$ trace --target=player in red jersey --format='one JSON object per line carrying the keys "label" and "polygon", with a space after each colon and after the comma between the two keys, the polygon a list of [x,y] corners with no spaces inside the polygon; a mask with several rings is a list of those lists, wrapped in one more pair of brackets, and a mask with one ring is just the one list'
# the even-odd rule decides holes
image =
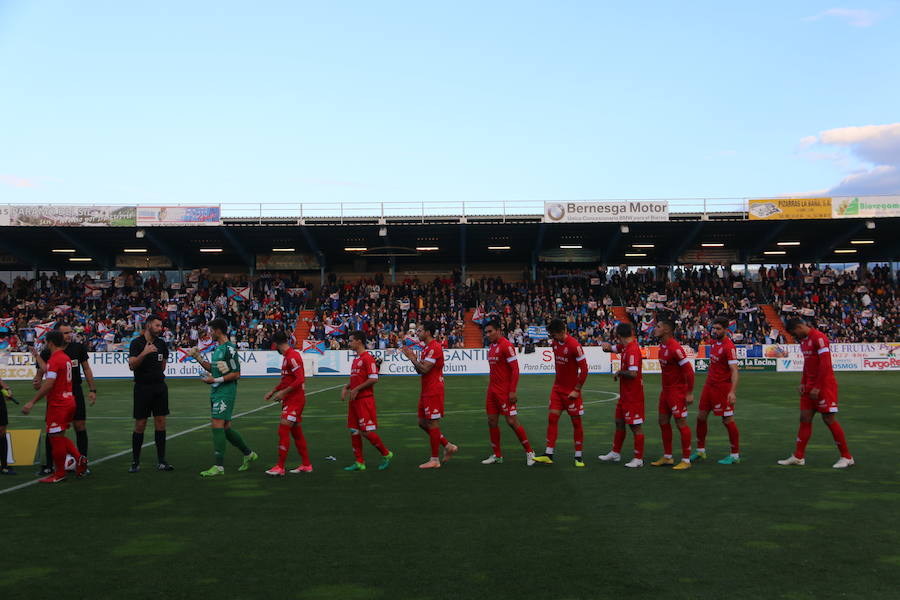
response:
{"label": "player in red jersey", "polygon": [[689,469],[691,465],[690,461],[691,449],[691,431],[687,421],[688,412],[687,407],[693,403],[694,372],[691,360],[687,356],[683,348],[674,338],[675,323],[669,319],[659,320],[653,332],[660,342],[658,357],[662,373],[662,389],[659,401],[659,419],[664,449],[664,456],[650,464],[654,466],[672,465],[674,461],[672,455],[672,428],[670,422],[673,416],[680,432],[682,449],[682,460],[673,468],[677,470]]}
{"label": "player in red jersey", "polygon": [[707,420],[710,412],[720,417],[728,433],[731,449],[730,455],[718,461],[719,464],[736,464],[740,463],[739,444],[739,432],[734,419],[734,413],[739,376],[737,352],[736,347],[728,335],[729,319],[717,316],[712,323],[711,334],[715,341],[710,348],[710,363],[705,383],[701,395],[696,426],[697,447],[691,458],[692,462],[706,459],[705,443],[707,432]]}
{"label": "player in red jersey", "polygon": [[516,349],[509,340],[502,335],[499,321],[493,320],[485,325],[484,331],[490,343],[488,351],[488,359],[490,370],[490,377],[486,400],[486,408],[492,451],[492,455],[481,462],[486,465],[503,462],[500,440],[501,436],[498,422],[500,414],[504,415],[506,421],[518,438],[526,453],[526,464],[531,467],[535,461],[534,453],[523,427],[519,422],[517,416],[517,386],[519,378],[519,370]]}
{"label": "player in red jersey", "polygon": [[804,320],[794,318],[785,323],[787,330],[799,340],[804,357],[804,365],[800,388],[800,423],[795,452],[788,458],[777,462],[782,465],[805,465],[805,449],[812,432],[812,422],[815,412],[821,413],[823,422],[828,426],[840,453],[841,457],[832,467],[837,468],[845,468],[856,464],[848,448],[844,432],[836,417],[838,410],[838,388],[832,365],[829,340],[821,331],[812,327]]}
{"label": "player in red jersey", "polygon": [[581,469],[585,466],[582,455],[584,437],[582,419],[584,412],[581,391],[588,374],[588,366],[586,356],[581,346],[566,330],[566,325],[561,319],[553,319],[548,326],[548,331],[552,339],[552,347],[554,355],[556,375],[550,398],[547,434],[547,445],[544,455],[534,459],[542,464],[552,464],[556,441],[558,436],[558,424],[562,411],[566,410],[572,422],[574,434],[575,466]]}
{"label": "player in red jersey", "polygon": [[46,432],[50,439],[52,449],[55,472],[39,480],[42,483],[57,483],[65,480],[65,466],[67,454],[73,456],[76,461],[76,476],[81,477],[86,473],[88,464],[87,458],[80,454],[76,446],[65,434],[75,416],[76,404],[72,388],[72,362],[63,350],[65,343],[64,334],[57,329],[46,334],[47,344],[51,352],[50,358],[47,362],[44,380],[33,399],[22,407],[23,414],[29,414],[35,404],[43,397],[47,396]]}
{"label": "player in red jersey", "polygon": [[433,321],[426,321],[418,327],[417,336],[425,345],[419,359],[411,347],[403,347],[402,352],[412,363],[414,368],[421,376],[421,391],[418,408],[419,426],[430,436],[431,458],[418,467],[423,469],[438,468],[442,465],[438,455],[440,446],[444,447],[443,462],[449,460],[458,450],[458,446],[449,442],[442,434],[439,425],[444,412],[444,389],[443,370],[444,362],[443,349],[435,337],[439,325]]}
{"label": "player in red jersey", "polygon": [[358,354],[352,363],[350,381],[342,390],[342,400],[348,400],[348,427],[351,433],[351,441],[355,459],[355,463],[343,469],[347,471],[362,471],[366,469],[363,452],[363,436],[378,450],[383,458],[378,470],[388,469],[394,454],[386,448],[377,432],[377,421],[374,386],[378,381],[378,375],[380,364],[366,349],[366,334],[362,331],[354,331],[349,336],[349,348]]}
{"label": "player in red jersey", "polygon": [[272,476],[285,476],[285,464],[292,436],[302,464],[289,472],[297,474],[313,472],[305,439],[302,429],[302,415],[305,405],[305,376],[302,356],[289,342],[288,335],[279,330],[273,336],[273,341],[278,351],[283,357],[280,383],[263,397],[267,401],[282,402],[282,409],[279,427],[278,463],[265,473]]}
{"label": "player in red jersey", "polygon": [[605,352],[614,351],[620,355],[620,369],[612,376],[619,381],[620,392],[615,411],[615,434],[612,451],[608,454],[597,457],[604,462],[619,462],[621,458],[621,451],[626,435],[626,423],[631,428],[634,439],[634,458],[624,465],[630,468],[643,468],[644,434],[642,429],[645,413],[645,399],[642,378],[642,355],[640,347],[636,339],[633,325],[629,323],[621,323],[616,326],[615,332],[618,344],[614,346],[605,342],[601,346]]}

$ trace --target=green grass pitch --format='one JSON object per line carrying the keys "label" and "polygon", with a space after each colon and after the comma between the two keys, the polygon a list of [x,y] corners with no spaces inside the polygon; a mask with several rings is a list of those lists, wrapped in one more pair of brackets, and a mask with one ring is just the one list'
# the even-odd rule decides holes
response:
{"label": "green grass pitch", "polygon": [[[197,474],[212,463],[211,437],[207,426],[169,440],[169,459],[178,469],[170,474],[153,471],[154,448],[144,448],[144,472],[128,475],[129,454],[96,464],[91,477],[54,486],[30,486],[0,495],[0,598],[247,598],[373,600],[416,599],[603,599],[607,598],[742,599],[900,598],[900,374],[840,373],[842,421],[858,465],[842,472],[830,468],[838,456],[827,429],[817,417],[805,468],[783,468],[774,463],[792,452],[797,427],[799,374],[744,374],[736,409],[745,462],[730,468],[707,461],[684,473],[648,467],[633,471],[595,459],[611,447],[615,384],[609,376],[591,375],[586,386],[586,469],[572,466],[571,426],[561,420],[557,465],[527,468],[513,433],[503,424],[504,465],[481,466],[489,450],[483,407],[486,376],[447,377],[445,432],[462,451],[441,470],[422,472],[415,467],[429,455],[426,436],[416,427],[417,377],[384,377],[377,387],[380,433],[397,458],[389,471],[343,472],[352,457],[339,388],[344,378],[312,378],[304,425],[316,473],[273,480],[263,473],[275,460],[278,411],[273,405],[235,420],[235,426],[262,458],[249,473],[238,473],[239,452],[228,446],[225,477],[206,481]],[[91,457],[96,460],[130,449],[131,382],[100,380],[98,405],[89,410]],[[170,436],[206,423],[208,388],[196,380],[171,380]],[[537,450],[543,449],[549,376],[524,376],[520,388],[520,417]],[[647,376],[647,458],[655,459],[662,450],[654,415],[659,376]],[[240,384],[238,413],[258,408],[273,380],[245,379]],[[711,419],[708,446],[711,460],[728,453],[724,427]],[[23,417],[11,403],[11,428],[38,427],[43,416]],[[18,477],[0,477],[0,491],[32,479],[33,468],[20,467]],[[12,383],[18,399],[28,400],[30,388],[26,382]],[[370,468],[378,465],[377,451],[366,445]]]}

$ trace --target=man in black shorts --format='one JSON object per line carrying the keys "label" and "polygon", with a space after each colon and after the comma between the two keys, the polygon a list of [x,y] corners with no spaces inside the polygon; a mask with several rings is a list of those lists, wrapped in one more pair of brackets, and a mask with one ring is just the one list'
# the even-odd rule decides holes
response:
{"label": "man in black shorts", "polygon": [[166,462],[165,456],[166,440],[166,417],[169,413],[168,400],[168,389],[165,380],[165,370],[169,352],[165,341],[159,336],[162,330],[162,323],[159,317],[151,316],[145,321],[142,334],[133,340],[130,346],[128,363],[130,370],[134,372],[134,401],[133,414],[135,425],[132,437],[132,464],[128,472],[135,473],[140,470],[140,457],[147,420],[152,414],[155,425],[155,442],[157,453],[157,471],[171,471],[175,468]]}
{"label": "man in black shorts", "polygon": [[[88,353],[84,345],[73,340],[73,331],[71,326],[66,324],[59,324],[55,327],[63,336],[65,345],[63,350],[70,360],[72,367],[72,388],[76,404],[76,408],[73,425],[76,435],[76,445],[79,453],[88,457],[88,435],[86,427],[86,406],[84,393],[82,389],[82,370],[89,387],[88,399],[91,406],[95,405],[96,397],[96,389],[94,377],[91,368]],[[39,389],[51,354],[49,347],[45,347],[35,359],[36,365],[36,373],[33,383],[35,389]],[[48,475],[53,473],[52,455],[49,436],[45,436],[45,460],[40,474]]]}
{"label": "man in black shorts", "polygon": [[0,475],[15,475],[16,473],[14,469],[8,465],[7,460],[9,450],[6,435],[6,428],[8,424],[8,413],[6,405],[7,399],[11,397],[11,393],[6,383],[0,379],[0,387],[3,391],[0,397]]}

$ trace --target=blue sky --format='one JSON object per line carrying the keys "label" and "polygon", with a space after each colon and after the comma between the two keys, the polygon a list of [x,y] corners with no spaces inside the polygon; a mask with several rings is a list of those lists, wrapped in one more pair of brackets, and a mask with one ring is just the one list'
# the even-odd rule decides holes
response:
{"label": "blue sky", "polygon": [[501,200],[724,197],[825,193],[900,193],[900,3],[756,2],[486,2],[230,2],[224,1],[0,2],[0,202],[130,204],[178,203]]}

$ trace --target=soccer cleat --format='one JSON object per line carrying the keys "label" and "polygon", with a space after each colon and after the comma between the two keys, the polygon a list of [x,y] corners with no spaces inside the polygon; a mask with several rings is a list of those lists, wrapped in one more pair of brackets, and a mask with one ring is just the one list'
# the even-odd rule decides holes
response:
{"label": "soccer cleat", "polygon": [[5,467],[1,469],[0,470],[0,475],[15,475],[17,474],[14,468],[10,467]]}
{"label": "soccer cleat", "polygon": [[88,460],[86,456],[82,455],[79,459],[77,463],[76,470],[76,477],[80,478],[85,476],[89,474],[88,465]]}
{"label": "soccer cleat", "polygon": [[719,465],[720,464],[725,465],[739,464],[741,458],[730,455],[726,457],[717,461]]}
{"label": "soccer cleat", "polygon": [[48,475],[54,474],[54,469],[49,466],[45,465],[41,467],[37,473],[37,475],[47,476]]}
{"label": "soccer cleat", "polygon": [[534,452],[527,452],[526,455],[526,465],[530,467],[534,465],[536,461],[536,458]]}
{"label": "soccer cleat", "polygon": [[301,465],[289,471],[293,474],[308,473],[313,473],[313,468],[311,465],[307,466]]}
{"label": "soccer cleat", "polygon": [[582,457],[576,457],[574,460],[574,466],[577,468],[584,468],[585,464]]}
{"label": "soccer cleat", "polygon": [[657,460],[650,463],[651,465],[656,467],[670,465],[674,464],[673,458],[664,456]]}
{"label": "soccer cleat", "polygon": [[616,452],[612,451],[604,455],[598,456],[598,459],[603,462],[620,462],[622,456]]}
{"label": "soccer cleat", "polygon": [[203,477],[210,477],[221,476],[225,474],[225,471],[223,466],[214,465],[206,470],[201,472],[200,475]]}
{"label": "soccer cleat", "polygon": [[778,460],[777,462],[779,465],[788,466],[794,465],[799,466],[805,466],[805,459],[799,459],[792,455],[788,458],[783,460]]}
{"label": "soccer cleat", "polygon": [[266,474],[272,476],[278,476],[282,477],[285,476],[285,470],[283,466],[277,465],[264,472]]}
{"label": "soccer cleat", "polygon": [[496,464],[503,464],[503,458],[495,455],[492,455],[487,458],[481,461],[481,464],[485,465]]}
{"label": "soccer cleat", "polygon": [[351,465],[343,468],[344,471],[363,471],[367,469],[365,463],[355,462]]}
{"label": "soccer cleat", "polygon": [[691,468],[692,466],[690,462],[686,460],[681,460],[680,462],[673,467],[672,466],[673,470],[686,470]]}
{"label": "soccer cleat", "polygon": [[55,473],[50,475],[39,480],[39,483],[47,483],[49,484],[58,483],[63,481],[67,478],[63,475],[56,475]]}
{"label": "soccer cleat", "polygon": [[459,451],[459,447],[454,444],[450,443],[444,448],[444,452],[442,462],[446,462],[450,460],[450,458]]}
{"label": "soccer cleat", "polygon": [[130,473],[136,473],[140,471],[140,465],[139,463],[133,462],[130,467],[128,471]]}
{"label": "soccer cleat", "polygon": [[550,465],[553,464],[553,459],[552,455],[545,454],[541,456],[535,456],[533,460],[537,463],[546,464]]}
{"label": "soccer cleat", "polygon": [[644,462],[642,459],[634,458],[623,466],[630,468],[640,468],[644,466]]}
{"label": "soccer cleat", "polygon": [[856,463],[853,458],[847,458],[841,457],[832,467],[836,469],[842,469],[852,466]]}
{"label": "soccer cleat", "polygon": [[705,451],[694,450],[690,457],[690,461],[693,462],[700,460],[705,460],[707,457]]}
{"label": "soccer cleat", "polygon": [[158,463],[157,468],[158,471],[173,471],[176,469],[171,464],[163,462],[164,463]]}
{"label": "soccer cleat", "polygon": [[441,468],[441,462],[437,459],[433,458],[418,466],[421,469],[426,469]]}
{"label": "soccer cleat", "polygon": [[238,467],[237,471],[246,471],[250,468],[250,463],[258,459],[259,458],[258,454],[253,451],[243,457],[242,464]]}
{"label": "soccer cleat", "polygon": [[382,461],[377,469],[384,470],[389,468],[391,460],[394,456],[393,452],[389,450],[388,454],[382,457]]}

